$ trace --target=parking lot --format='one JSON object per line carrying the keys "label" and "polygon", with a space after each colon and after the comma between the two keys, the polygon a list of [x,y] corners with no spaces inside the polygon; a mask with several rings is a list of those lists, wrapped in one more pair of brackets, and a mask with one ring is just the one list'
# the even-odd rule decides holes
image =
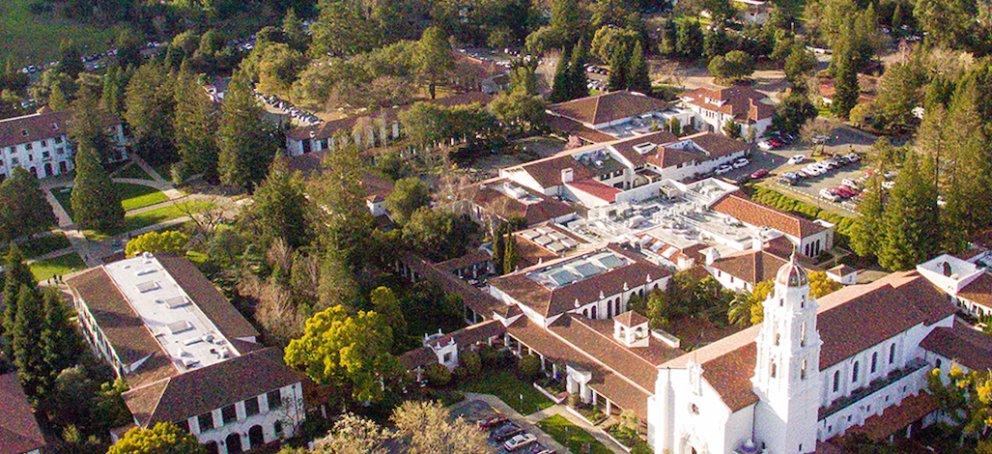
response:
{"label": "parking lot", "polygon": [[[479,400],[468,400],[452,408],[452,417],[462,417],[471,424],[477,425],[481,422],[492,422],[492,418],[501,417],[506,418],[483,428],[488,434],[488,442],[498,454],[502,454],[510,452],[522,454],[536,454],[567,453],[568,449],[558,443],[538,427],[523,419],[509,414],[498,412],[486,402]],[[504,443],[519,435],[531,434],[536,440],[511,451],[505,448]]]}

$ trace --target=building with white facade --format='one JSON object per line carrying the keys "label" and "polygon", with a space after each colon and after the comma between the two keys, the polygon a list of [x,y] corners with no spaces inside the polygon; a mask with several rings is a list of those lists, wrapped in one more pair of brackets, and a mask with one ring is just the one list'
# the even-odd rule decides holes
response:
{"label": "building with white facade", "polygon": [[692,125],[694,129],[701,131],[722,132],[728,121],[732,121],[741,127],[741,137],[761,137],[771,124],[774,113],[775,107],[770,98],[764,94],[749,87],[735,85],[730,87],[707,88],[703,87],[690,91],[681,95],[682,104],[692,112]]}
{"label": "building with white facade", "polygon": [[[74,150],[68,136],[71,113],[67,111],[53,111],[44,109],[38,113],[0,120],[0,180],[10,175],[14,168],[19,167],[26,169],[37,178],[44,178],[69,173],[74,167]],[[127,158],[123,128],[119,119],[111,115],[106,115],[103,122],[114,149],[104,150],[111,161],[119,161]]]}
{"label": "building with white facade", "polygon": [[574,137],[585,143],[596,143],[613,141],[619,139],[642,135],[667,129],[669,122],[674,118],[684,125],[690,121],[691,112],[677,108],[662,100],[636,92],[621,90],[572,100],[551,105],[546,112],[546,121],[550,127],[569,137]]}
{"label": "building with white facade", "polygon": [[943,254],[917,266],[916,270],[933,284],[948,294],[960,308],[975,317],[983,318],[992,316],[992,274],[980,261],[990,258],[985,252],[971,257],[967,260],[948,254]]}
{"label": "building with white facade", "polygon": [[257,343],[258,333],[199,271],[185,258],[148,254],[90,269],[67,280],[85,339],[95,353],[112,366],[118,376],[127,382],[129,389],[122,395],[134,418],[134,426],[147,427],[159,422],[173,422],[196,437],[212,454],[240,452],[293,436],[305,418],[301,376],[284,365],[279,350]]}

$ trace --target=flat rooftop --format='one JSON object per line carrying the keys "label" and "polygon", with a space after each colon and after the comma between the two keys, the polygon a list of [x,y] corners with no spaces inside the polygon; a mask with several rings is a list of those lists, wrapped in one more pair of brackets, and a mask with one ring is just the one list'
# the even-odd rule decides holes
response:
{"label": "flat rooftop", "polygon": [[134,311],[177,369],[182,372],[215,364],[238,354],[216,326],[154,256],[145,255],[108,264],[103,267]]}
{"label": "flat rooftop", "polygon": [[576,283],[593,277],[608,271],[632,264],[630,259],[612,251],[607,250],[593,254],[582,256],[577,258],[556,263],[554,265],[527,273],[527,278],[544,286],[549,289],[555,289]]}
{"label": "flat rooftop", "polygon": [[600,131],[609,134],[618,138],[625,138],[647,134],[655,131],[659,129],[665,129],[670,118],[683,116],[688,113],[675,108],[668,108],[661,111],[651,112],[633,117],[629,120],[619,124],[600,129]]}

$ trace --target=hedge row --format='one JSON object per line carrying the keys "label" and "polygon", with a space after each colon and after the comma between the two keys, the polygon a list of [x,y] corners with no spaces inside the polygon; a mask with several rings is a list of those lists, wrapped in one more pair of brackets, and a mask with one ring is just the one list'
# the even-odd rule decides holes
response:
{"label": "hedge row", "polygon": [[821,219],[835,225],[836,239],[839,244],[846,245],[855,219],[824,210],[771,189],[763,187],[754,187],[751,197],[756,202],[784,211],[798,214],[808,219]]}

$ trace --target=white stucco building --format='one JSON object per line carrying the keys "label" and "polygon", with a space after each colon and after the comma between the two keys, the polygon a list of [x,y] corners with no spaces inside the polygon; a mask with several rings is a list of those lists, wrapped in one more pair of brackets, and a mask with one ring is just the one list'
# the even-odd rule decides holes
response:
{"label": "white stucco building", "polygon": [[[74,167],[74,150],[68,136],[71,113],[67,111],[52,111],[46,109],[34,114],[0,120],[0,180],[9,176],[15,167],[24,168],[37,178],[44,178],[69,173]],[[115,116],[109,115],[102,119],[108,136],[115,149],[103,151],[111,161],[119,161],[128,158],[124,148],[125,140],[121,123]]]}
{"label": "white stucco building", "polygon": [[723,132],[728,120],[735,123],[741,127],[741,137],[761,137],[771,125],[775,107],[770,98],[764,94],[749,87],[735,85],[730,87],[707,88],[703,87],[690,91],[681,95],[682,104],[693,113],[692,124],[695,129],[701,131]]}

